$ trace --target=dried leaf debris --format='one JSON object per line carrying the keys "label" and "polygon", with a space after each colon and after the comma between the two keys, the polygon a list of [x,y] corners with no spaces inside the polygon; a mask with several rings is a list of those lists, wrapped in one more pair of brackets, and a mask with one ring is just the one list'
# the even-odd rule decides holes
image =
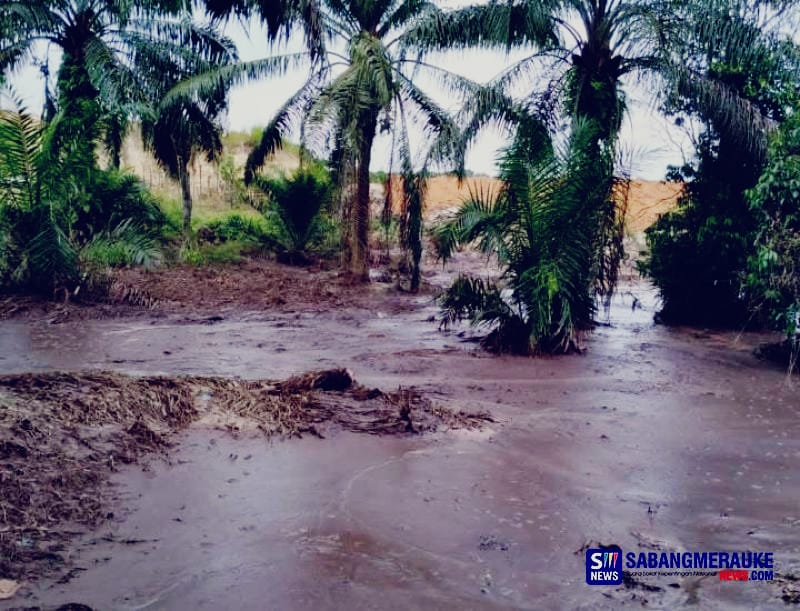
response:
{"label": "dried leaf debris", "polygon": [[466,414],[435,405],[415,389],[402,389],[389,393],[360,386],[346,369],[311,372],[281,381],[194,377],[136,377],[110,372],[51,372],[0,376],[0,578],[21,580],[61,566],[65,540],[83,529],[90,528],[111,517],[109,475],[122,464],[132,463],[150,455],[166,454],[173,443],[172,435],[194,423],[221,426],[231,430],[256,429],[268,437],[290,438],[310,434],[321,438],[335,430],[374,434],[412,434],[446,428],[477,428],[490,418],[484,414]]}

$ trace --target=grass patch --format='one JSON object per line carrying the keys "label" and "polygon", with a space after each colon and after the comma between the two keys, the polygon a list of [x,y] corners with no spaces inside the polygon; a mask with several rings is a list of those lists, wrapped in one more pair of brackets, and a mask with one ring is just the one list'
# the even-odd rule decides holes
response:
{"label": "grass patch", "polygon": [[245,242],[237,240],[232,240],[227,242],[217,243],[195,243],[186,245],[181,248],[178,255],[181,263],[199,267],[211,265],[238,263],[245,257],[257,251],[259,247],[252,242]]}
{"label": "grass patch", "polygon": [[[220,222],[232,216],[237,216],[258,223],[264,223],[263,216],[256,210],[248,206],[238,206],[232,209],[229,205],[222,205],[201,199],[195,202],[192,212],[192,230],[196,231],[215,222]],[[179,199],[161,195],[158,199],[158,204],[170,224],[179,230],[182,224],[182,203]]]}

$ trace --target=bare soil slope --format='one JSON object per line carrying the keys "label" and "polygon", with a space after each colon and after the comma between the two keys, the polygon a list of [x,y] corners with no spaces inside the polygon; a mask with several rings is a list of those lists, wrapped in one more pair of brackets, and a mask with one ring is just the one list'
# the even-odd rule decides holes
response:
{"label": "bare soil slope", "polygon": [[[682,184],[673,182],[659,181],[651,181],[635,179],[631,183],[628,195],[627,218],[628,231],[634,234],[642,232],[655,222],[660,215],[673,209],[681,192]],[[497,194],[502,184],[498,179],[487,176],[476,176],[468,177],[461,183],[453,176],[442,175],[433,177],[428,182],[426,201],[426,215],[430,218],[437,218],[451,211],[472,194]],[[394,198],[399,201],[399,184]]]}
{"label": "bare soil slope", "polygon": [[[639,233],[651,225],[659,215],[672,209],[675,205],[682,186],[677,182],[637,180],[632,181],[629,196],[627,219],[630,233]],[[470,176],[460,183],[455,177],[448,175],[432,176],[428,183],[426,201],[426,217],[434,219],[456,207],[472,193],[497,193],[502,185],[498,179],[488,176]],[[147,184],[158,192],[174,198],[180,198],[177,184],[168,177],[149,153],[144,150],[139,135],[132,132],[123,146],[122,161],[123,165],[145,180]],[[200,158],[193,165],[192,188],[199,201],[198,206],[213,206],[226,197],[226,186],[217,165]],[[298,167],[298,157],[291,149],[277,152],[264,168],[268,171],[289,171]],[[225,154],[231,156],[236,167],[243,167],[250,149],[245,143],[226,149]],[[383,185],[376,183],[371,186],[376,207],[383,199]],[[395,188],[395,201],[399,201],[399,183]]]}

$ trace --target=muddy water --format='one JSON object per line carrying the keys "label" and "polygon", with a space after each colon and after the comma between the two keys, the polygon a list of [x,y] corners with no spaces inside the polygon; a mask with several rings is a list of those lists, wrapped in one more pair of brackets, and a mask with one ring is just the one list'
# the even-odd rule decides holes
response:
{"label": "muddy water", "polygon": [[[612,325],[596,331],[585,356],[543,359],[486,356],[454,333],[442,334],[427,319],[435,310],[422,298],[401,313],[350,311],[209,321],[97,321],[59,324],[5,322],[0,325],[0,372],[61,368],[104,368],[132,372],[188,373],[276,377],[329,365],[348,366],[360,382],[385,388],[414,384],[449,406],[490,410],[498,422],[486,431],[405,438],[338,434],[329,439],[274,442],[199,429],[187,431],[170,465],[154,462],[146,472],[136,467],[117,476],[121,498],[114,521],[74,545],[75,578],[64,584],[44,582],[30,586],[24,605],[82,602],[99,609],[252,609],[617,608],[621,607],[729,609],[782,608],[785,583],[724,583],[712,578],[657,578],[644,581],[660,590],[585,586],[582,548],[588,543],[619,544],[625,551],[739,549],[775,552],[781,573],[800,574],[800,406],[782,371],[764,367],[749,354],[755,337],[654,327],[651,307],[631,312],[631,296],[624,293],[612,312]],[[634,288],[647,305],[652,295]]]}

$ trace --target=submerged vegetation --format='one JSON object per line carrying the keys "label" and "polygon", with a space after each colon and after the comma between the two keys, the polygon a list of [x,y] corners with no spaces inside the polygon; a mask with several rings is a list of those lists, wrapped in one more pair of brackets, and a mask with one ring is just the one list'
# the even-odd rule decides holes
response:
{"label": "submerged vegetation", "polygon": [[596,309],[596,296],[608,296],[613,289],[613,279],[606,276],[608,270],[615,270],[619,263],[622,224],[613,195],[615,181],[610,157],[597,158],[597,132],[592,122],[575,124],[570,141],[560,150],[539,132],[532,134],[518,133],[516,141],[503,155],[501,177],[506,185],[499,194],[477,193],[447,222],[437,227],[435,236],[440,256],[447,260],[459,245],[473,243],[482,251],[497,258],[509,291],[507,298],[497,285],[466,277],[459,278],[441,298],[444,325],[465,318],[493,328],[483,343],[496,350],[526,354],[532,352],[568,352],[580,349],[580,335],[591,328]]}
{"label": "submerged vegetation", "polygon": [[[798,21],[796,5],[788,0],[498,0],[454,10],[412,0],[305,0],[205,2],[200,8],[212,21],[198,22],[185,5],[159,1],[137,4],[90,0],[0,1],[0,64],[7,97],[0,119],[0,283],[4,290],[30,291],[61,298],[96,291],[110,268],[177,261],[194,265],[238,260],[249,253],[268,252],[288,263],[305,263],[320,255],[337,259],[351,278],[369,280],[372,179],[388,185],[380,221],[388,255],[390,238],[397,241],[412,292],[422,286],[423,205],[428,175],[435,169],[464,175],[467,150],[488,124],[501,127],[509,138],[500,158],[500,190],[474,193],[455,214],[431,230],[435,247],[443,260],[468,243],[495,257],[504,274],[497,284],[470,275],[459,278],[441,299],[444,324],[466,319],[488,328],[487,347],[523,353],[578,350],[603,301],[613,294],[621,259],[625,200],[619,135],[627,108],[626,88],[633,78],[645,81],[655,104],[678,124],[697,126],[694,158],[669,176],[686,184],[678,209],[663,216],[647,233],[648,251],[639,265],[662,292],[664,321],[700,324],[765,324],[784,332],[796,356],[800,302],[798,283],[798,130],[800,53],[787,25]],[[307,79],[260,131],[224,136],[221,126],[232,85],[284,73],[303,69]],[[124,135],[134,129],[168,175],[180,185],[180,201],[160,201],[138,178],[119,170]],[[482,85],[444,69],[434,59],[442,51],[472,48],[524,50],[525,56]],[[39,118],[24,107],[14,96],[15,70],[36,56],[42,43],[60,48],[60,62],[51,79],[48,60],[39,65],[46,82],[45,106]],[[213,218],[195,215],[190,177],[198,157],[218,165],[228,209]],[[225,20],[235,17],[262,21],[271,51],[268,58],[241,63],[234,44],[222,33]],[[281,175],[262,168],[282,146],[298,154],[299,168]],[[391,156],[387,173],[370,167],[377,137],[386,135]],[[420,77],[436,80],[448,96],[447,108],[422,87]],[[275,49],[297,32],[305,44],[294,54]],[[249,150],[247,161],[239,168],[230,153],[241,144]],[[301,143],[295,148],[285,139],[298,131]]]}

